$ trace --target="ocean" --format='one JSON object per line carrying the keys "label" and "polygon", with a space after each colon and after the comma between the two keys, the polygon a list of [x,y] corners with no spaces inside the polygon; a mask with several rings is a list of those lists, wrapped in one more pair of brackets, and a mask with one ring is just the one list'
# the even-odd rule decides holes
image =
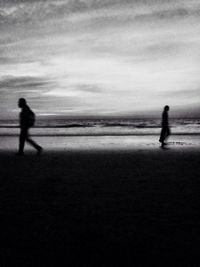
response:
{"label": "ocean", "polygon": [[[161,127],[161,119],[119,119],[120,118],[114,119],[66,119],[62,118],[56,119],[42,119],[38,118],[36,124],[30,131],[33,136],[94,136],[104,136],[143,135],[159,135]],[[194,118],[196,119],[170,119],[170,127],[172,135],[200,135],[200,119]],[[10,120],[0,120],[0,136],[15,136],[19,134],[18,121]]]}

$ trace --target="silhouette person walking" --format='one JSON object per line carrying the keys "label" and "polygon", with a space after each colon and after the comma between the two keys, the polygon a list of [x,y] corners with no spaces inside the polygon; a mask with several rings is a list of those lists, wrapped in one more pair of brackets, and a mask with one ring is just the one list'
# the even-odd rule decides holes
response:
{"label": "silhouette person walking", "polygon": [[32,140],[29,136],[29,128],[33,126],[35,121],[35,115],[28,105],[27,104],[25,99],[24,98],[20,98],[18,101],[18,107],[21,108],[20,117],[19,115],[20,123],[20,127],[19,146],[19,150],[17,154],[17,155],[22,156],[24,155],[24,150],[25,140],[37,150],[37,154],[35,155],[40,155],[42,151],[42,147],[40,146]]}
{"label": "silhouette person walking", "polygon": [[162,126],[159,142],[161,142],[161,147],[164,148],[166,144],[165,141],[168,137],[170,134],[169,124],[168,119],[168,115],[169,107],[167,104],[164,108],[162,115]]}

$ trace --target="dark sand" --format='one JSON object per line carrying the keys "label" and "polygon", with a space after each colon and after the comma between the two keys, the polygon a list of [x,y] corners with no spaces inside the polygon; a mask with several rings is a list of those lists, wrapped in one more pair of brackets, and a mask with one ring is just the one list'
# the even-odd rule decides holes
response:
{"label": "dark sand", "polygon": [[[158,148],[152,149],[108,150],[80,150],[64,151],[48,150],[40,157],[35,157],[31,152],[24,157],[20,158],[13,155],[14,151],[0,150],[0,205],[1,223],[0,266],[61,266],[200,266],[199,252],[200,240],[200,167],[199,148],[185,148],[179,149],[175,147],[164,151]],[[63,260],[64,264],[58,263]]]}

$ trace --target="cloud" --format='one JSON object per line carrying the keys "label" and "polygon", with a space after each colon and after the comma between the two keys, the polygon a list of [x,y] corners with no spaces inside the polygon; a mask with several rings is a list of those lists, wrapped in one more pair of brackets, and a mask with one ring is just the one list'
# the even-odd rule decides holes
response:
{"label": "cloud", "polygon": [[[130,20],[143,21],[147,21],[155,19],[161,20],[165,19],[184,18],[190,16],[198,16],[200,13],[200,6],[198,5],[198,1],[193,1],[193,5],[188,5],[186,1],[176,1],[176,4],[172,1],[157,1],[153,0],[149,1],[144,1],[118,0],[120,1],[112,0],[113,1],[104,0],[100,1],[96,0],[75,0],[57,1],[53,0],[45,1],[41,1],[37,0],[33,1],[23,1],[0,1],[0,25],[15,24],[34,23],[38,25],[38,22],[65,19],[70,20],[70,15],[77,14],[80,18],[96,19],[109,22],[109,20],[120,21],[123,19],[125,21]],[[85,18],[81,15],[85,14]]]}
{"label": "cloud", "polygon": [[67,106],[74,115],[78,112],[89,113],[130,112],[138,110],[153,109],[159,108],[166,99],[172,104],[176,104],[175,94],[180,103],[194,101],[196,92],[192,92],[191,88],[198,88],[199,83],[198,76],[200,54],[199,49],[200,42],[198,37],[200,28],[199,20],[200,6],[198,1],[176,0],[178,1],[142,0],[58,0],[40,1],[34,0],[0,1],[0,25],[1,29],[0,44],[0,92],[1,96],[0,103],[2,107],[11,106],[18,96],[24,95],[34,101],[34,105],[39,109],[43,110],[64,112]]}
{"label": "cloud", "polygon": [[103,91],[101,87],[100,89],[97,85],[92,85],[82,84],[84,85],[79,85],[77,89],[82,92],[90,93],[95,94],[99,94]]}
{"label": "cloud", "polygon": [[[192,99],[192,101],[199,103],[197,102],[199,102],[197,98],[195,97],[199,95],[199,91],[200,83],[199,86],[195,88],[188,88],[185,90],[181,90],[173,91],[173,93],[177,98],[181,98],[184,99],[184,102],[187,98],[187,100]],[[172,93],[170,92],[164,92],[164,95],[170,97],[171,97]]]}
{"label": "cloud", "polygon": [[50,82],[44,79],[45,78],[37,77],[29,77],[25,76],[23,77],[19,77],[7,76],[9,77],[5,77],[0,80],[0,90],[3,89],[15,90],[22,89],[26,89],[28,90],[33,88],[35,89],[42,90],[42,88],[47,86],[49,83]]}
{"label": "cloud", "polygon": [[[5,56],[3,57],[4,56],[0,57],[0,65],[4,65],[5,63],[5,65],[9,64],[13,64],[14,60],[14,58],[10,58]],[[17,61],[18,63],[18,58]]]}

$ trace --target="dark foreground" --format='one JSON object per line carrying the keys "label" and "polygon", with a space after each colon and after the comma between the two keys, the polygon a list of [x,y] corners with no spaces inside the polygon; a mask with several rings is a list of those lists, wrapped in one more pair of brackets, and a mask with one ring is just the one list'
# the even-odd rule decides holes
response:
{"label": "dark foreground", "polygon": [[[19,158],[8,152],[0,152],[0,205],[1,223],[0,266],[127,266],[200,266],[199,252],[200,240],[200,169],[199,150],[177,150],[162,151],[158,149],[154,151],[152,150],[121,152],[90,152],[86,151],[64,152],[47,152],[38,158],[31,154],[23,158]],[[60,263],[61,259],[64,263]]]}

